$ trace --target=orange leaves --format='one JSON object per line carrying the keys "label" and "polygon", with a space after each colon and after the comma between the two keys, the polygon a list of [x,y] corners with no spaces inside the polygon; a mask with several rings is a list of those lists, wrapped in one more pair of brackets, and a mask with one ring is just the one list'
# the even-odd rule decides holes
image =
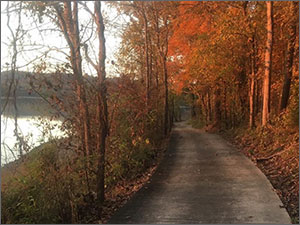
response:
{"label": "orange leaves", "polygon": [[201,50],[206,48],[208,35],[212,30],[211,15],[213,14],[208,13],[211,3],[205,2],[180,2],[178,9],[178,16],[174,19],[173,24],[173,32],[171,37],[169,41],[169,56],[172,56],[173,58],[172,62],[177,65],[178,70],[173,77],[173,87],[176,92],[180,92],[189,82],[197,71],[197,65],[201,64],[203,59],[199,55],[203,51],[205,52],[206,50]]}
{"label": "orange leaves", "polygon": [[173,30],[169,45],[169,55],[175,59],[172,62],[177,64],[178,70],[173,78],[174,87],[177,91],[190,84],[192,80],[197,80],[200,88],[206,84],[213,87],[219,78],[226,79],[232,82],[234,75],[240,72],[245,67],[244,62],[247,55],[247,35],[248,31],[244,29],[241,30],[241,27],[246,28],[243,11],[240,3],[234,3],[230,4],[217,2],[180,2],[178,9],[178,15],[173,22]]}
{"label": "orange leaves", "polygon": [[172,54],[185,55],[189,54],[193,41],[197,40],[197,36],[202,33],[210,32],[211,28],[210,15],[208,14],[202,14],[198,12],[202,7],[206,7],[203,3],[195,2],[181,2],[178,7],[178,15],[173,22],[174,24],[173,34],[171,38],[169,43],[170,53]]}

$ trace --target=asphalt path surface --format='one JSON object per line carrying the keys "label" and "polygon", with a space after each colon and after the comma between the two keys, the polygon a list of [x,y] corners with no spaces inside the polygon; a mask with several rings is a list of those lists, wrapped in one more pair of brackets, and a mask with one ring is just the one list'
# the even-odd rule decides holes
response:
{"label": "asphalt path surface", "polygon": [[169,224],[216,223],[276,223],[285,224],[290,223],[290,218],[270,183],[261,171],[245,156],[218,135],[194,129],[185,122],[175,123],[171,136],[169,145],[164,158],[149,183],[139,191],[121,208],[114,215],[108,223],[135,223]]}

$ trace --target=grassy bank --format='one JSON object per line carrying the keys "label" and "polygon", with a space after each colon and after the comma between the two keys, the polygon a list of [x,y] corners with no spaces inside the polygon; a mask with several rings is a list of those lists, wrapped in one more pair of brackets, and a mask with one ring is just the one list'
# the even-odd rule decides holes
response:
{"label": "grassy bank", "polygon": [[63,205],[63,199],[61,199],[62,193],[59,193],[61,187],[57,186],[55,189],[55,193],[51,191],[55,184],[59,183],[49,180],[54,177],[54,173],[51,171],[52,167],[48,164],[57,161],[55,145],[49,142],[34,149],[22,159],[17,160],[6,165],[2,169],[1,174],[2,178],[1,189],[2,204],[1,211],[1,219],[2,223],[54,223],[59,222],[58,216],[56,215]]}
{"label": "grassy bank", "polygon": [[[34,149],[21,160],[21,159],[11,163],[2,168],[2,183],[1,194],[2,198],[1,217],[2,223],[73,223],[76,221],[83,223],[105,223],[118,207],[122,206],[127,200],[147,182],[155,170],[161,158],[166,146],[166,138],[159,141],[155,148],[149,144],[141,146],[135,149],[129,157],[123,160],[121,164],[114,164],[118,159],[112,154],[113,152],[107,154],[108,162],[106,170],[106,200],[103,206],[101,219],[97,213],[97,208],[94,196],[89,194],[86,189],[84,170],[84,160],[75,158],[76,154],[68,153],[62,141],[54,140],[48,143],[42,145]],[[93,175],[90,175],[89,185],[94,185]]]}

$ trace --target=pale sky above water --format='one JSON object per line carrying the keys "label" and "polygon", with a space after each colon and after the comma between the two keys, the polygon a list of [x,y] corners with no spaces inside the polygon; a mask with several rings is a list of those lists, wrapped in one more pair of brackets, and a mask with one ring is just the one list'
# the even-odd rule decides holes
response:
{"label": "pale sky above water", "polygon": [[[41,42],[50,47],[54,46],[61,49],[66,46],[66,42],[63,37],[59,37],[57,32],[47,33],[42,41],[41,37],[37,31],[30,31],[31,37],[26,39],[24,44],[26,51],[18,55],[17,65],[21,67],[42,54],[46,48],[42,49],[38,49]],[[116,10],[109,8],[106,2],[102,2],[102,9],[103,15],[107,20],[105,33],[106,43],[107,58],[106,62],[110,62],[115,59],[114,55],[119,47],[121,40],[119,36],[121,31],[120,25],[124,24],[126,19],[124,16],[118,16]],[[7,45],[10,43],[9,36],[10,38],[10,32],[7,26],[7,15],[5,14],[7,2],[1,1],[1,71],[7,70],[4,64],[11,61],[12,48],[9,49]],[[67,62],[66,56],[56,51],[52,51],[47,55],[56,59],[46,59],[49,61],[56,62],[61,60]],[[24,15],[22,15],[22,22],[25,28],[32,28],[37,26]],[[79,23],[86,21],[89,16],[82,9],[79,13]],[[11,26],[15,32],[18,23],[16,16],[11,16]],[[111,64],[112,63],[107,63],[107,76],[113,75],[114,71],[115,71]],[[27,66],[19,68],[20,71],[30,71],[33,64],[32,63]],[[95,73],[84,64],[83,67],[84,71],[89,74]],[[89,7],[93,12],[93,6],[92,2],[89,2]],[[69,53],[69,49],[65,48],[64,52]],[[33,49],[31,48],[36,48],[36,51],[28,51]],[[111,24],[112,24],[120,27],[112,27]],[[36,43],[35,47],[31,45],[35,42]],[[94,50],[97,55],[97,47]],[[55,26],[50,24],[50,28]],[[95,42],[95,46],[97,46],[97,40]],[[89,53],[93,50],[90,48]],[[84,57],[83,51],[82,53]]]}

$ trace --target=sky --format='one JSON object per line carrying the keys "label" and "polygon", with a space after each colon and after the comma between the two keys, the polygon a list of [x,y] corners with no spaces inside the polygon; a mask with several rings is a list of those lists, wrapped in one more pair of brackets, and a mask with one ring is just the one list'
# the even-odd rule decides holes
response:
{"label": "sky", "polygon": [[[34,63],[28,63],[41,55],[46,49],[41,47],[39,43],[43,42],[47,46],[52,48],[54,46],[68,54],[68,49],[63,47],[67,46],[64,38],[59,36],[57,32],[47,32],[43,39],[36,30],[29,31],[30,37],[24,37],[24,51],[18,55],[17,65],[21,67],[19,70],[24,71],[31,71]],[[119,16],[116,10],[111,8],[105,3],[102,2],[102,9],[103,15],[107,20],[105,33],[107,58],[107,76],[113,75],[115,70],[110,62],[115,59],[114,55],[117,51],[121,41],[120,34],[120,26],[126,23],[124,17],[125,16]],[[11,61],[12,49],[7,46],[11,43],[10,32],[7,26],[7,16],[5,12],[6,10],[7,2],[1,1],[1,71],[7,70],[6,63]],[[63,61],[67,62],[66,56],[54,50],[49,52],[47,62],[54,62]],[[34,28],[37,24],[33,24],[31,20],[24,15],[22,15],[21,20],[25,29],[30,28]],[[18,17],[15,15],[11,15],[10,24],[13,30],[16,30],[18,23]],[[86,12],[79,11],[79,22],[83,23],[88,20],[89,16]],[[83,68],[86,73],[91,74],[96,73],[85,64],[84,63]],[[91,2],[88,3],[92,12],[93,10],[93,6]],[[56,27],[49,23],[48,28],[53,27]],[[97,46],[97,40],[93,43],[93,45]],[[97,54],[97,48],[95,48],[95,54]],[[90,48],[90,51],[92,55],[92,49]]]}

